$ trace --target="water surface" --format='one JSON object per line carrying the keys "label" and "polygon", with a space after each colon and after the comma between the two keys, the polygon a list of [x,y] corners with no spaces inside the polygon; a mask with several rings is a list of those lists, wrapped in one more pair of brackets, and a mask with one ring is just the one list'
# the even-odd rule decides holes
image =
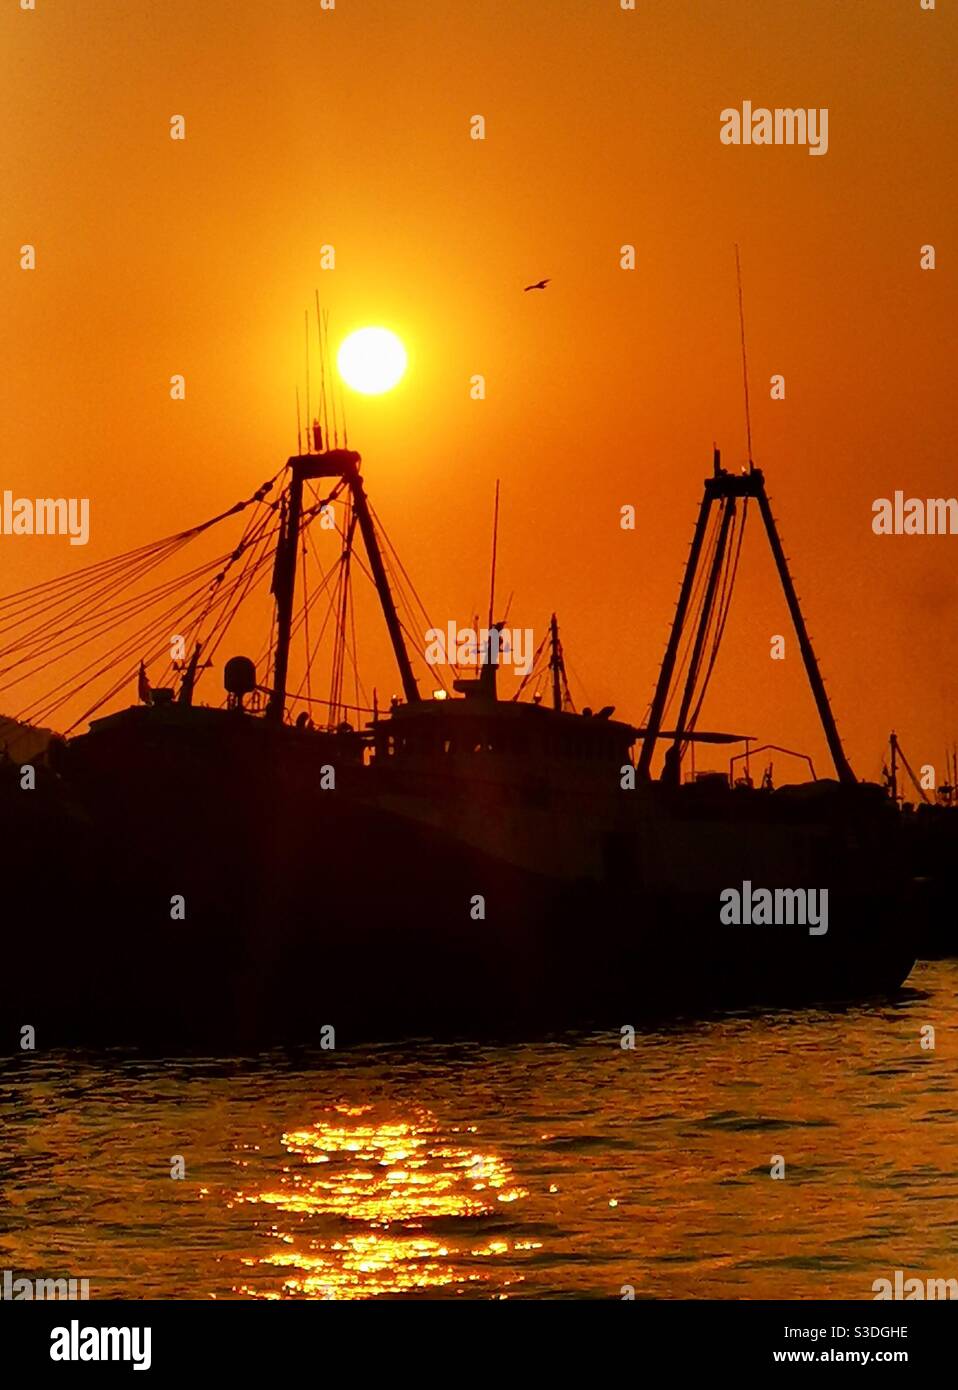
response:
{"label": "water surface", "polygon": [[[958,961],[919,964],[901,1001],[846,1010],[742,1015],[637,1033],[635,1050],[623,1050],[618,1034],[578,1034],[511,1046],[415,1044],[187,1062],[72,1053],[21,1055],[0,1065],[0,1265],[20,1275],[88,1277],[93,1298],[620,1297],[624,1285],[643,1298],[870,1298],[872,1281],[900,1270],[928,1277],[958,1277],[958,1046],[954,1034]],[[921,1049],[921,1029],[935,1027],[935,1051]],[[186,1164],[182,1181],[169,1177],[175,1155]],[[769,1177],[776,1156],[785,1162],[784,1180]]]}

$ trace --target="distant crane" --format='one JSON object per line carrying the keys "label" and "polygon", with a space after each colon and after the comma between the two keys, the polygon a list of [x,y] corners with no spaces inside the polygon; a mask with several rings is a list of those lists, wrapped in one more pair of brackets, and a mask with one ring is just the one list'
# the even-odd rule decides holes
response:
{"label": "distant crane", "polygon": [[912,783],[922,802],[929,804],[929,799],[909,763],[900,745],[896,733],[892,731],[889,739],[891,759],[891,766],[888,775],[888,784],[893,801],[897,805],[899,801],[898,778],[898,760],[900,759]]}

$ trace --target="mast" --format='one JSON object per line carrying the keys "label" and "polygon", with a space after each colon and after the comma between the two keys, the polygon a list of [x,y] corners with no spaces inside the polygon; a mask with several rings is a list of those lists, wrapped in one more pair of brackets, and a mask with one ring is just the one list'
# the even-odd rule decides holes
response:
{"label": "mast", "polygon": [[[731,505],[734,498],[755,499],[760,509],[767,536],[799,645],[806,673],[838,780],[845,785],[855,784],[856,779],[844,752],[771,509],[762,470],[752,467],[740,474],[732,474],[721,468],[719,453],[715,450],[713,475],[705,480],[705,489],[664,659],[660,671],[637,769],[641,777],[648,779],[656,741],[663,736],[662,722],[713,503],[725,504],[718,549],[723,549],[727,538],[725,530],[731,518]],[[683,724],[688,701],[683,700],[683,709],[663,775],[663,780],[678,782],[679,742],[687,737]],[[715,569],[708,587],[714,599]]]}
{"label": "mast", "polygon": [[360,460],[359,453],[339,451],[355,461],[344,475],[350,487],[355,510],[392,645],[407,703],[417,703],[420,699],[418,687],[405,645],[400,622],[390,590],[383,560],[358,467]]}
{"label": "mast", "polygon": [[199,663],[199,659],[201,651],[201,644],[197,641],[183,676],[178,697],[178,704],[187,706],[191,706]]}
{"label": "mast", "polygon": [[293,466],[297,460],[290,459],[291,477],[283,507],[279,540],[277,546],[272,589],[276,600],[277,638],[272,687],[265,716],[271,721],[281,723],[284,717],[290,641],[295,591],[296,568],[302,510],[303,472]]}
{"label": "mast", "polygon": [[820,671],[807,630],[760,472],[754,470],[760,482],[757,492],[757,500],[796,634],[817,709],[839,782],[854,785],[856,779],[844,752]]}
{"label": "mast", "polygon": [[[712,497],[707,483],[699,513],[666,651],[660,670],[637,768],[640,778],[648,779],[656,742],[660,734],[665,707],[671,685],[676,660],[711,510]],[[720,452],[715,448],[713,466],[716,479],[720,471]]]}
{"label": "mast", "polygon": [[716,594],[725,558],[730,527],[735,513],[736,503],[734,497],[723,499],[719,533],[714,552],[693,649],[688,666],[687,677],[676,725],[674,742],[667,756],[668,778],[676,784],[680,783],[681,757],[682,746],[698,678],[701,660],[713,613]]}
{"label": "mast", "polygon": [[558,626],[556,614],[552,613],[550,627],[550,659],[549,664],[552,674],[553,710],[562,711],[562,698],[560,676],[562,665],[562,660]]}
{"label": "mast", "polygon": [[893,789],[897,805],[897,763],[899,759],[904,767],[921,801],[926,804],[931,804],[925,790],[922,786],[900,744],[896,734],[893,730],[891,735],[892,767],[891,773]]}
{"label": "mast", "polygon": [[382,555],[359,470],[361,455],[345,448],[290,457],[288,464],[291,473],[277,548],[272,591],[276,597],[277,643],[272,690],[267,707],[267,718],[282,723],[285,703],[304,481],[310,479],[327,477],[340,478],[349,486],[356,520],[359,526],[395,656],[405,698],[408,703],[418,703],[420,695],[404,640],[401,624],[390,589]]}

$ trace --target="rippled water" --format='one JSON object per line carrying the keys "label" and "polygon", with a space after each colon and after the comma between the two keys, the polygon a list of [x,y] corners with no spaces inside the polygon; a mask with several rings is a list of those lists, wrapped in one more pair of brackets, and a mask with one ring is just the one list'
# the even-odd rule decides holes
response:
{"label": "rippled water", "polygon": [[[634,1051],[623,1050],[618,1035],[571,1035],[523,1046],[417,1045],[241,1059],[162,1062],[73,1054],[19,1056],[0,1065],[0,1265],[20,1275],[88,1277],[92,1297],[347,1298],[418,1293],[434,1297],[617,1296],[626,1284],[641,1298],[870,1298],[873,1279],[901,1270],[931,1277],[958,1276],[958,1047],[954,1031],[958,961],[918,965],[901,1002],[850,1010],[741,1016],[638,1033]],[[921,1049],[921,1028],[936,1028],[935,1051]],[[175,1155],[186,1162],[184,1180],[169,1177]],[[775,1155],[785,1161],[784,1180],[769,1177]]]}

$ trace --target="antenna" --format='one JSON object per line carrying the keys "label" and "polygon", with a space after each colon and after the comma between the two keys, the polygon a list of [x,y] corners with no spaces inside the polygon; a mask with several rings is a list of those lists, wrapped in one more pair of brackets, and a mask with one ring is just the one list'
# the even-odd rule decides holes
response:
{"label": "antenna", "polygon": [[297,454],[302,455],[301,417],[300,412],[300,397],[298,383],[296,389],[296,407],[297,429]]}
{"label": "antenna", "polygon": [[743,374],[745,411],[747,438],[747,445],[749,472],[755,470],[753,461],[747,362],[741,270],[739,248],[736,242],[735,249],[740,326]]}
{"label": "antenna", "polygon": [[491,570],[488,626],[491,631],[493,623],[494,610],[498,528],[499,514],[500,480],[496,480],[492,553]]}
{"label": "antenna", "polygon": [[315,292],[317,331],[320,366],[321,396],[321,403],[320,412],[323,429],[323,439],[328,442],[328,415],[326,391],[326,368],[322,334],[322,321],[318,291],[318,287]]}
{"label": "antenna", "polygon": [[[342,425],[344,438],[344,447],[348,449],[348,431],[346,421],[346,408],[344,384],[341,374],[339,377],[339,414]],[[332,387],[334,398],[337,378],[334,374],[332,381]],[[327,310],[326,316],[327,334],[327,353],[328,351],[328,328],[329,314]]]}
{"label": "antenna", "polygon": [[[333,416],[333,432],[334,444],[337,449],[339,448],[336,409],[335,386],[335,379],[331,384],[331,389],[330,393]],[[329,311],[325,310],[323,315],[324,323],[324,334],[325,346],[327,361],[329,357],[328,336],[328,327]]]}
{"label": "antenna", "polygon": [[311,433],[312,420],[310,406],[310,383],[309,360],[309,334],[308,307],[305,311],[305,356],[306,378],[306,424],[308,452],[312,452]]}

